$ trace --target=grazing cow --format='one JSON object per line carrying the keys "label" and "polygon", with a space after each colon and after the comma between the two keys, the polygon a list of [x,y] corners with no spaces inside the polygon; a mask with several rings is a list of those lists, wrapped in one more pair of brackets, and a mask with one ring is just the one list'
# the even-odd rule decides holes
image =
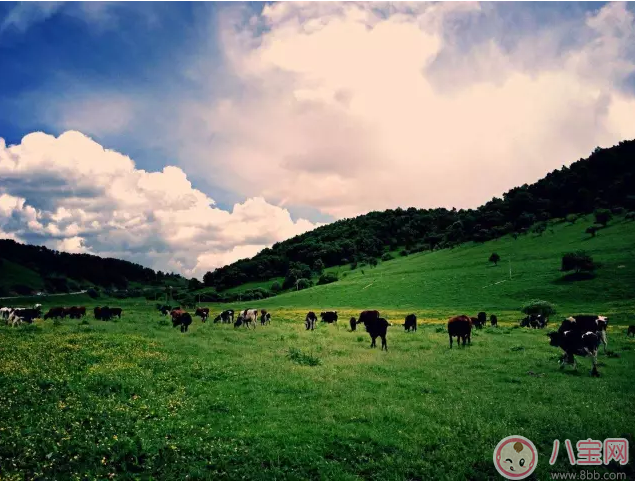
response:
{"label": "grazing cow", "polygon": [[321,321],[323,322],[330,323],[337,322],[338,318],[337,311],[328,311],[324,312],[321,312]]}
{"label": "grazing cow", "polygon": [[351,318],[349,322],[351,330],[352,331],[356,331],[357,321],[355,318],[356,317],[351,317]]}
{"label": "grazing cow", "polygon": [[535,329],[539,328],[543,328],[548,324],[548,319],[544,315],[540,314],[530,314],[521,320],[520,327],[530,327]]}
{"label": "grazing cow", "polygon": [[112,316],[113,316],[112,311],[108,306],[106,306],[100,308],[100,320],[104,321],[108,321],[111,320]]}
{"label": "grazing cow", "polygon": [[63,307],[53,307],[44,315],[44,319],[54,318],[56,319],[62,317],[60,318],[65,318],[66,315],[65,310]]}
{"label": "grazing cow", "polygon": [[477,318],[479,322],[480,327],[478,328],[481,328],[485,326],[487,321],[487,316],[485,312],[480,312],[477,314]]}
{"label": "grazing cow", "polygon": [[608,324],[608,317],[600,315],[576,315],[564,320],[559,328],[558,332],[562,333],[566,330],[577,330],[583,333],[589,332],[598,332],[604,347],[604,353],[606,353],[608,343],[606,332]]}
{"label": "grazing cow", "polygon": [[631,325],[628,327],[627,336],[635,335],[635,325]]}
{"label": "grazing cow", "polygon": [[117,316],[120,320],[122,313],[122,309],[120,308],[112,308],[110,309],[111,317]]}
{"label": "grazing cow", "polygon": [[12,309],[8,307],[3,307],[1,308],[0,309],[0,318],[7,320],[8,320]]}
{"label": "grazing cow", "polygon": [[229,323],[233,322],[234,316],[234,311],[230,309],[229,310],[225,310],[219,315],[215,318],[213,322],[216,323],[220,321],[224,323]]}
{"label": "grazing cow", "polygon": [[172,311],[172,307],[169,305],[165,305],[157,304],[157,307],[159,311],[160,311],[162,315],[166,316]]}
{"label": "grazing cow", "polygon": [[387,329],[390,324],[386,319],[379,317],[379,311],[365,311],[360,314],[359,323],[364,323],[366,330],[369,334],[372,340],[370,348],[376,347],[376,338],[380,337],[382,341],[381,349],[387,351],[387,343],[386,339]]}
{"label": "grazing cow", "polygon": [[195,311],[195,316],[200,316],[203,323],[204,321],[204,324],[209,317],[209,308],[205,308],[197,307]]}
{"label": "grazing cow", "polygon": [[73,306],[72,307],[64,308],[65,315],[67,315],[72,319],[77,319],[82,318],[85,314],[86,310],[85,307],[81,307]]}
{"label": "grazing cow", "polygon": [[173,328],[179,326],[182,333],[187,332],[189,326],[192,322],[192,316],[187,312],[180,309],[176,310],[172,310],[171,315],[172,316]]}
{"label": "grazing cow", "polygon": [[417,331],[417,319],[415,314],[410,314],[405,317],[404,327],[405,331],[409,332],[412,331],[410,330]]}
{"label": "grazing cow", "polygon": [[478,329],[482,328],[481,324],[478,318],[476,317],[469,317],[472,325],[473,326]]}
{"label": "grazing cow", "polygon": [[17,325],[23,322],[32,323],[34,319],[41,317],[41,309],[31,309],[21,308],[19,309],[14,309],[11,313],[9,317],[9,322],[13,325]]}
{"label": "grazing cow", "polygon": [[497,326],[498,320],[497,321],[497,316],[492,314],[491,316],[490,314],[490,320],[491,326]]}
{"label": "grazing cow", "polygon": [[262,309],[261,312],[260,321],[262,326],[263,325],[270,324],[271,322],[271,314],[266,311],[267,310]]}
{"label": "grazing cow", "polygon": [[462,345],[465,346],[467,342],[471,344],[471,340],[472,322],[471,318],[465,315],[460,315],[449,319],[448,324],[448,331],[450,344],[450,348],[452,348],[453,342],[453,337],[457,337],[457,344],[460,344],[462,338]]}
{"label": "grazing cow", "polygon": [[308,312],[306,317],[305,320],[305,326],[306,330],[313,330],[315,329],[315,325],[317,321],[317,317],[315,313],[313,311],[309,311],[311,312]]}
{"label": "grazing cow", "polygon": [[241,319],[241,323],[238,326],[242,325],[247,328],[251,325],[255,330],[258,316],[258,310],[254,309],[246,309],[241,311],[238,317]]}
{"label": "grazing cow", "polygon": [[550,345],[560,348],[565,352],[560,360],[560,368],[562,369],[566,363],[572,364],[574,369],[576,368],[575,355],[584,356],[591,356],[593,360],[593,368],[591,372],[591,376],[600,376],[597,367],[597,352],[600,342],[600,331],[596,332],[589,331],[585,332],[576,327],[571,330],[566,330],[549,333]]}

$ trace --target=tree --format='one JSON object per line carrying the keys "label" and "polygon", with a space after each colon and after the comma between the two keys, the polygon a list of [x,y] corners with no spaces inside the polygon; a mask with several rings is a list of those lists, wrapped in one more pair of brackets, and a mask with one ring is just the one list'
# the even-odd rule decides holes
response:
{"label": "tree", "polygon": [[495,264],[496,266],[498,262],[499,262],[501,257],[496,253],[492,253],[490,257],[489,258],[489,262],[491,262]]}
{"label": "tree", "polygon": [[574,225],[578,218],[579,217],[575,214],[568,214],[565,219],[568,223],[572,225],[573,223]]}
{"label": "tree", "polygon": [[188,290],[192,291],[193,290],[197,290],[203,287],[204,285],[198,279],[194,278],[193,278],[189,280],[188,285]]}
{"label": "tree", "polygon": [[592,258],[592,257],[585,252],[580,250],[580,251],[565,253],[562,258],[561,271],[567,272],[570,271],[575,271],[575,273],[584,272],[593,272],[597,267]]}
{"label": "tree", "polygon": [[612,218],[613,216],[610,210],[606,209],[599,209],[594,212],[595,222],[605,227]]}
{"label": "tree", "polygon": [[325,267],[323,260],[319,258],[317,259],[316,259],[313,265],[313,271],[318,274],[321,274],[323,271]]}
{"label": "tree", "polygon": [[388,252],[387,252],[383,254],[381,258],[382,261],[388,261],[394,259],[394,257]]}
{"label": "tree", "polygon": [[528,302],[521,307],[521,312],[527,315],[541,315],[546,318],[552,315],[556,314],[557,310],[555,305],[549,302],[541,300],[533,300]]}
{"label": "tree", "polygon": [[540,236],[546,231],[547,227],[547,223],[543,221],[538,223],[534,226],[532,231]]}
{"label": "tree", "polygon": [[275,281],[271,286],[270,291],[274,293],[278,293],[282,290],[282,286],[279,281]]}
{"label": "tree", "polygon": [[332,273],[323,273],[320,277],[317,283],[317,285],[322,285],[331,283],[339,281],[338,280],[338,278],[336,274]]}
{"label": "tree", "polygon": [[313,285],[310,279],[302,278],[297,280],[296,285],[296,289],[298,290],[302,290],[310,287]]}

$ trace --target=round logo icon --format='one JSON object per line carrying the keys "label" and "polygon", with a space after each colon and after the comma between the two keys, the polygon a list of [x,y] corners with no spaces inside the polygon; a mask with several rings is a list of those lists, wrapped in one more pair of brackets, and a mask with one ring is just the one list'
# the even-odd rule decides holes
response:
{"label": "round logo icon", "polygon": [[520,480],[524,479],[533,473],[536,467],[538,457],[538,453],[533,443],[523,436],[514,435],[505,438],[499,442],[494,451],[493,458],[494,465],[499,473],[506,478],[510,480]]}

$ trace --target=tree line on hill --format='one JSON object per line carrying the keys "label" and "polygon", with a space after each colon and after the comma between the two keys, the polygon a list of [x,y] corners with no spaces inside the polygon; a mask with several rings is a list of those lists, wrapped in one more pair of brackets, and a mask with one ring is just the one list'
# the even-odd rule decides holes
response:
{"label": "tree line on hill", "polygon": [[[135,263],[112,258],[103,258],[98,256],[86,254],[72,254],[49,249],[43,246],[27,245],[19,243],[13,240],[3,239],[0,243],[0,273],[2,273],[2,265],[8,261],[30,270],[39,274],[44,282],[44,289],[51,293],[70,292],[93,286],[97,286],[120,291],[129,289],[129,284],[134,283],[142,285],[155,285],[162,286],[168,284],[183,285],[188,282],[178,274],[158,272]],[[5,285],[0,290],[4,296],[12,293],[27,295],[35,288],[25,283],[12,286]]]}
{"label": "tree line on hill", "polygon": [[[353,218],[340,220],[279,243],[263,250],[251,259],[243,259],[205,274],[202,280],[205,286],[215,288],[218,292],[252,281],[262,281],[277,277],[285,277],[281,288],[290,288],[301,280],[310,280],[311,274],[320,274],[323,268],[346,264],[368,263],[375,266],[378,259],[391,259],[390,252],[401,248],[401,256],[422,251],[449,248],[465,242],[483,242],[509,234],[517,235],[531,231],[541,234],[547,229],[547,220],[568,217],[572,223],[578,215],[596,212],[596,219],[601,226],[614,213],[629,212],[627,216],[632,217],[635,209],[635,195],[632,189],[635,183],[635,140],[622,142],[612,148],[604,149],[598,148],[587,158],[553,171],[535,183],[511,189],[500,198],[494,198],[477,209],[461,210],[440,208],[430,209],[402,208],[370,213]],[[593,237],[598,226],[587,229]]]}

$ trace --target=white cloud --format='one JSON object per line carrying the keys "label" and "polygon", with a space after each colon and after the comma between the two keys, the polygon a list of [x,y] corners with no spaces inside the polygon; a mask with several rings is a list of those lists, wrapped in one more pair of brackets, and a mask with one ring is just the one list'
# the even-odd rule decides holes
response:
{"label": "white cloud", "polygon": [[337,217],[399,206],[437,207],[474,207],[514,186],[539,179],[549,171],[587,155],[597,146],[609,146],[635,135],[635,97],[618,88],[635,70],[633,66],[635,35],[633,16],[623,4],[609,4],[575,24],[527,35],[513,47],[503,46],[497,37],[475,44],[466,52],[455,45],[462,32],[460,25],[497,14],[489,7],[483,9],[477,4],[378,4],[292,3],[266,4],[260,16],[245,18],[243,10],[233,10],[222,17],[220,37],[230,73],[240,86],[238,94],[182,106],[180,136],[189,140],[180,152],[185,167],[217,184],[229,184],[243,196],[261,195],[278,202],[310,206]]}
{"label": "white cloud", "polygon": [[33,133],[24,137],[19,145],[9,146],[0,138],[0,175],[6,182],[0,190],[0,234],[26,240],[41,240],[51,248],[72,252],[87,252],[107,256],[115,256],[151,265],[156,268],[201,276],[205,271],[246,256],[253,256],[262,248],[315,227],[312,223],[301,219],[293,222],[287,210],[268,204],[263,198],[255,197],[234,206],[231,212],[214,207],[214,201],[200,191],[194,189],[181,168],[167,166],[160,172],[148,172],[137,169],[131,159],[117,152],[106,149],[79,132],[69,131],[56,138],[43,133]]}

